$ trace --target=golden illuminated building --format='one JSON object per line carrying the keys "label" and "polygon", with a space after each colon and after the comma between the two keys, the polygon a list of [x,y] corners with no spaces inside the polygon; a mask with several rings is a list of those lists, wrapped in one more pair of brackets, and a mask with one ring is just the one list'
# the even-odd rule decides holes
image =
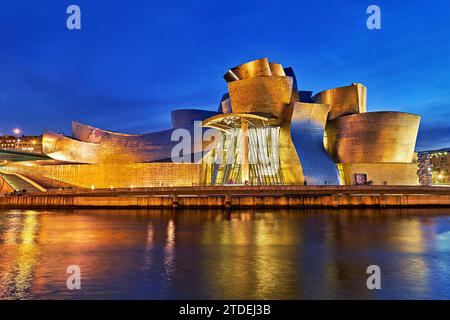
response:
{"label": "golden illuminated building", "polygon": [[367,90],[364,85],[357,83],[320,92],[314,95],[306,91],[299,91],[296,77],[293,70],[264,58],[248,62],[228,70],[224,75],[229,91],[221,98],[217,112],[192,109],[176,110],[172,112],[172,129],[144,134],[131,134],[112,132],[76,122],[72,123],[72,137],[50,132],[43,133],[42,150],[48,158],[25,161],[13,161],[1,162],[0,173],[19,173],[24,177],[51,186],[53,181],[83,188],[106,188],[193,185],[304,185],[375,184],[418,185],[417,164],[413,157],[420,116],[399,112],[367,112]]}
{"label": "golden illuminated building", "polygon": [[329,120],[333,120],[339,117],[346,115],[362,113],[366,113],[366,93],[367,89],[363,84],[354,83],[350,86],[342,87],[323,91],[317,94],[312,99],[317,103],[325,104],[331,106],[330,112],[328,118]]}

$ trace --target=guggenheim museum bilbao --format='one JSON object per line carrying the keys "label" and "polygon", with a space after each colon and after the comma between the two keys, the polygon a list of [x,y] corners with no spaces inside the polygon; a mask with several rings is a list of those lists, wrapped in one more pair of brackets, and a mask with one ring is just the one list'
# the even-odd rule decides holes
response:
{"label": "guggenheim museum bilbao", "polygon": [[338,185],[370,184],[377,185],[418,185],[418,177],[414,151],[420,119],[417,115],[399,112],[366,112],[366,87],[358,83],[323,91],[314,95],[308,91],[299,91],[294,71],[264,57],[230,69],[224,75],[229,91],[222,96],[217,112],[191,109],[180,109],[172,112],[172,129],[144,134],[132,134],[112,132],[76,122],[72,123],[72,137],[45,131],[42,140],[43,157],[26,161],[4,162],[0,168],[2,172],[19,175],[31,180],[60,183],[69,186],[85,188],[116,188],[168,186],[217,185]]}

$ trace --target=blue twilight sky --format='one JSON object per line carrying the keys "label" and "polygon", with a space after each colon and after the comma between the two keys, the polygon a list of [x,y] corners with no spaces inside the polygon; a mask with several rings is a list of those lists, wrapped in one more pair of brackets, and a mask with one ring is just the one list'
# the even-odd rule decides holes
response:
{"label": "blue twilight sky", "polygon": [[[36,1],[4,0],[0,5],[0,134],[10,133],[12,128],[19,127],[27,134],[37,134],[46,129],[70,133],[70,121],[75,120],[112,130],[139,133],[163,129],[170,125],[170,111],[177,108],[201,108],[216,110],[220,97],[228,89],[222,76],[228,68],[261,57],[293,67],[297,75],[300,89],[318,91],[359,81],[368,87],[368,107],[370,111],[385,110],[404,111],[423,115],[417,149],[450,147],[450,5],[450,1],[334,0],[221,1],[211,0],[169,1],[106,0],[42,0]],[[71,4],[80,5],[82,15],[82,30],[71,31],[66,28],[66,8]],[[382,30],[366,29],[366,9],[371,4],[380,5],[382,15]]]}

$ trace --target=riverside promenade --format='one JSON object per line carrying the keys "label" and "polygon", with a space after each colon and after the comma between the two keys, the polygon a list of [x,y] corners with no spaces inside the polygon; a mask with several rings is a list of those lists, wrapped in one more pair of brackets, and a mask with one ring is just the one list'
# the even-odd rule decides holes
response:
{"label": "riverside promenade", "polygon": [[44,192],[31,192],[18,195],[6,195],[0,196],[0,208],[42,209],[51,208],[184,208],[266,208],[347,207],[431,207],[439,206],[450,207],[450,187],[400,186],[187,186],[185,187],[162,187],[115,189],[97,189],[55,190]]}

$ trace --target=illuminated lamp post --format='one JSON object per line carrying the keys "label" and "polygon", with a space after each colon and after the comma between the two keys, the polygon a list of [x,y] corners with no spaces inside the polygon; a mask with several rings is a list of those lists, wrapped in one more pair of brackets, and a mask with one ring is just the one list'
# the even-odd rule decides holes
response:
{"label": "illuminated lamp post", "polygon": [[18,150],[18,144],[20,141],[19,136],[21,133],[22,132],[21,129],[17,128],[14,128],[12,131],[16,137],[16,143],[14,147],[15,150]]}

